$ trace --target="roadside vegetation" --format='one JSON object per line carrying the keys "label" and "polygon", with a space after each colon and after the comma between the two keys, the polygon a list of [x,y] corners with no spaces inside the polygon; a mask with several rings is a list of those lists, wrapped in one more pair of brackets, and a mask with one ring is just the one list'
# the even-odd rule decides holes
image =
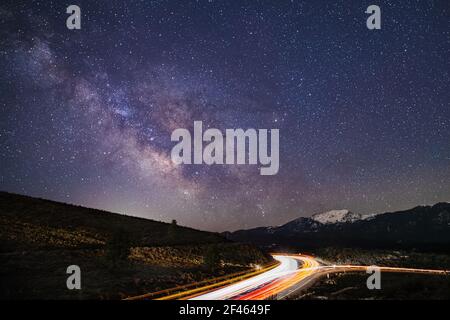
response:
{"label": "roadside vegetation", "polygon": [[303,299],[314,300],[417,300],[450,300],[450,276],[414,274],[405,274],[381,273],[381,289],[377,290],[369,290],[366,285],[368,274],[360,273],[331,274],[329,278],[323,278],[305,292],[300,293],[290,297],[291,300]]}
{"label": "roadside vegetation", "polygon": [[320,258],[325,262],[329,264],[347,264],[370,265],[390,266],[395,267],[417,268],[438,269],[450,269],[450,254],[444,253],[437,253],[412,250],[400,250],[374,249],[370,250],[366,249],[350,248],[344,248],[328,247],[320,249],[314,251],[314,256]]}

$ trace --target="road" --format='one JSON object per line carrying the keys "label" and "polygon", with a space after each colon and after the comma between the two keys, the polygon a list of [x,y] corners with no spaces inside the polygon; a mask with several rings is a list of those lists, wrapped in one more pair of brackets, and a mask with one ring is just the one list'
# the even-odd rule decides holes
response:
{"label": "road", "polygon": [[[314,257],[298,254],[273,254],[274,259],[278,260],[279,264],[276,266],[270,266],[263,269],[249,272],[244,274],[234,275],[220,279],[212,279],[203,283],[195,283],[185,286],[127,298],[129,300],[140,300],[145,299],[168,300],[178,299],[183,300],[260,300],[269,299],[278,300],[283,299],[296,292],[306,289],[321,277],[331,273],[354,272],[364,272],[371,266],[355,265],[327,265],[319,263]],[[450,270],[439,270],[392,267],[382,267],[378,267],[381,272],[413,273],[424,274],[450,275]]]}
{"label": "road", "polygon": [[[183,298],[193,300],[253,300],[276,299],[282,299],[293,293],[306,288],[314,283],[315,280],[327,274],[333,273],[357,271],[366,271],[369,266],[351,265],[332,265],[334,266],[321,265],[317,260],[312,257],[304,255],[280,255],[272,255],[281,264],[273,269],[248,279],[237,282],[227,286],[201,293]],[[381,272],[417,273],[424,274],[437,274],[446,275],[450,274],[450,270],[438,270],[388,267],[379,267]]]}
{"label": "road", "polygon": [[194,300],[260,300],[275,297],[308,277],[313,275],[316,270],[320,265],[316,260],[310,257],[302,255],[273,255],[274,259],[279,261],[280,265],[273,269],[254,277],[205,293],[190,297],[189,299]]}

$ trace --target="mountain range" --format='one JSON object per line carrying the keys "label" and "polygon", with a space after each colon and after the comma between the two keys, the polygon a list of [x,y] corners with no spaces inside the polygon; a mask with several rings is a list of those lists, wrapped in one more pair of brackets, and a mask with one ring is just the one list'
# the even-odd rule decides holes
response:
{"label": "mountain range", "polygon": [[429,250],[450,251],[450,203],[438,203],[432,206],[418,206],[408,210],[369,215],[362,215],[346,210],[334,210],[316,214],[309,217],[301,217],[280,226],[272,227],[260,227],[252,229],[223,233],[227,238],[234,241],[248,242],[267,247],[292,247],[304,249],[311,249],[326,246],[355,247],[368,248],[413,248]]}

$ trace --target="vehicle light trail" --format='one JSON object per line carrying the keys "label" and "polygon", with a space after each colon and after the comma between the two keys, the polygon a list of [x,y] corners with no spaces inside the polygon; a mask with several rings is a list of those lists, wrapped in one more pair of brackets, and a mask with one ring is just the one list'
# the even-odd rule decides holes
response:
{"label": "vehicle light trail", "polygon": [[[291,294],[304,288],[320,277],[327,274],[334,273],[357,271],[366,271],[369,266],[349,265],[327,266],[321,265],[312,257],[301,255],[274,255],[274,258],[281,262],[279,267],[255,277],[203,294],[199,294],[194,297],[188,297],[193,300],[262,300],[270,298],[277,299],[281,299],[286,297]],[[389,272],[433,274],[450,274],[448,270],[419,269],[413,268],[388,267],[379,267],[381,272]]]}
{"label": "vehicle light trail", "polygon": [[293,272],[298,271],[298,264],[297,260],[288,256],[273,255],[276,260],[280,261],[280,265],[273,269],[254,277],[213,291],[208,293],[196,296],[191,298],[193,300],[222,300],[229,299],[255,289],[265,284],[270,283],[278,278],[290,275]]}
{"label": "vehicle light trail", "polygon": [[311,274],[315,268],[319,266],[319,263],[310,257],[298,255],[273,255],[274,258],[280,261],[280,265],[276,268],[257,276],[205,294],[195,296],[190,299],[195,300],[223,300],[227,299],[238,300],[262,300],[278,294],[287,288],[295,284]]}
{"label": "vehicle light trail", "polygon": [[[306,288],[319,278],[327,274],[333,273],[366,271],[370,266],[352,265],[320,265],[318,261],[311,256],[290,254],[274,254],[273,257],[280,263],[276,267],[268,268],[248,274],[245,279],[234,277],[220,283],[207,285],[157,298],[159,300],[180,299],[185,300],[252,300],[275,299],[282,299],[293,293]],[[415,273],[424,274],[450,275],[450,270],[440,270],[394,267],[383,267],[379,267],[381,272]],[[138,299],[152,296],[152,294],[143,295],[143,296],[132,297],[129,299]]]}

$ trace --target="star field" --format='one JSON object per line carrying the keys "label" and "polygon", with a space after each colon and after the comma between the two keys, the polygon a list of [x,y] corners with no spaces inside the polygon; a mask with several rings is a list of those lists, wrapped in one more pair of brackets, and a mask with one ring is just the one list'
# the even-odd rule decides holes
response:
{"label": "star field", "polygon": [[[180,224],[202,229],[220,231],[283,223],[294,218],[332,209],[346,208],[362,214],[398,210],[418,205],[450,200],[450,33],[448,1],[377,1],[382,13],[382,30],[368,30],[366,25],[368,1],[199,1],[32,1],[3,1],[0,7],[0,164],[0,190],[36,196],[165,221],[176,219]],[[194,120],[201,120],[209,128],[276,128],[280,130],[280,172],[273,176],[260,176],[258,166],[173,165],[170,156],[172,131],[177,128],[192,128]],[[66,6],[76,3],[81,9],[81,30],[67,30]]]}

